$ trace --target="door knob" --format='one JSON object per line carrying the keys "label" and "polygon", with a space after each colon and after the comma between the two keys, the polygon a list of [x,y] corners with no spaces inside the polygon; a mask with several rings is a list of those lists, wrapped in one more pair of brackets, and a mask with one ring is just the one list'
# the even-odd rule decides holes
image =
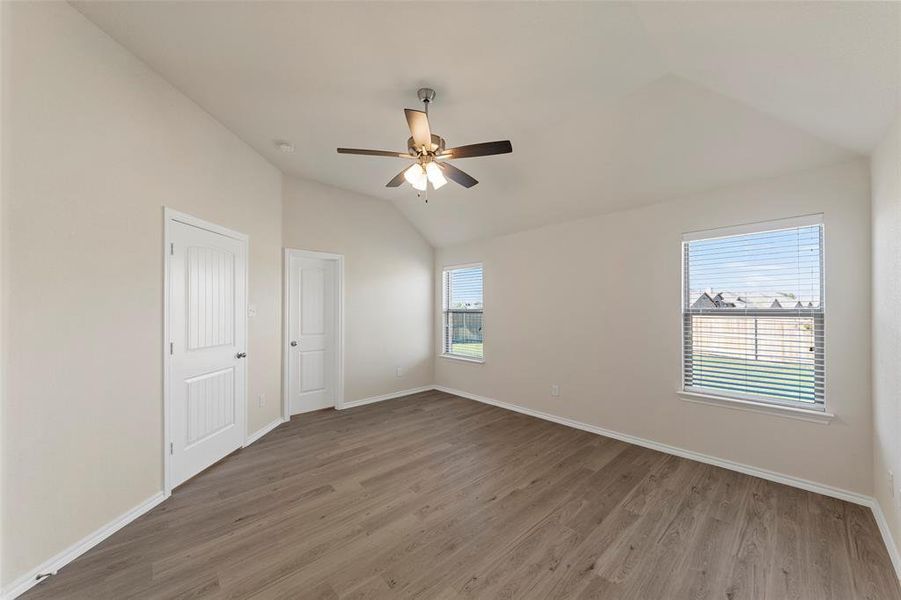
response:
{"label": "door knob", "polygon": [[236,358],[239,359],[246,357],[246,352],[240,352],[236,354]]}
{"label": "door knob", "polygon": [[290,344],[292,347],[296,347],[298,345],[297,341],[291,341]]}

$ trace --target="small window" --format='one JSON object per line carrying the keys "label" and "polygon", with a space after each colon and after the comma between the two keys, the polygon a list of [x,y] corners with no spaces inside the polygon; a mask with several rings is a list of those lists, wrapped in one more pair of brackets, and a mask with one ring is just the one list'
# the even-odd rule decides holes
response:
{"label": "small window", "polygon": [[450,267],[443,269],[443,318],[442,353],[446,356],[480,361],[484,359],[483,346],[483,272],[481,264]]}
{"label": "small window", "polygon": [[683,236],[683,389],[687,391],[820,410],[824,410],[824,335],[823,228],[821,215]]}

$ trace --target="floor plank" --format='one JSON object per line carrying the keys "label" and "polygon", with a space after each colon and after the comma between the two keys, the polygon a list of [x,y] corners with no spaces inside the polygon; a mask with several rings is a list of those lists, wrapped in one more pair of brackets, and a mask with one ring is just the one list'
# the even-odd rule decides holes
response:
{"label": "floor plank", "polygon": [[22,596],[29,599],[305,598],[339,600],[374,598],[553,598],[654,599],[901,600],[901,591],[871,512],[862,507],[434,391],[344,411],[328,410],[297,416],[248,448],[236,452],[176,490],[171,498]]}

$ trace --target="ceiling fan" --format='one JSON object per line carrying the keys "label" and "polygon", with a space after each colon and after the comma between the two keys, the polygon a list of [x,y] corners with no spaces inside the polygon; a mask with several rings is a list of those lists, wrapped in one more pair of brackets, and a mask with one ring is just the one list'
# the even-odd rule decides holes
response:
{"label": "ceiling fan", "polygon": [[478,183],[476,179],[445,160],[458,159],[509,153],[513,152],[510,140],[479,143],[451,148],[446,148],[445,139],[431,132],[428,116],[429,105],[436,98],[436,92],[429,88],[418,89],[418,97],[424,104],[425,111],[405,109],[406,120],[412,134],[407,143],[407,153],[378,150],[345,148],[337,148],[338,153],[402,158],[416,161],[410,166],[405,168],[387,183],[386,187],[398,187],[406,180],[419,192],[427,191],[429,182],[435,190],[446,184],[449,179],[467,188],[472,187]]}

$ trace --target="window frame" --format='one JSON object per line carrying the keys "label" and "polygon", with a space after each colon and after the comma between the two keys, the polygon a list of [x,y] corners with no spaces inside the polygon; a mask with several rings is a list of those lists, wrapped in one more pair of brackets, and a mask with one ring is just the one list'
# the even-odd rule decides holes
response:
{"label": "window frame", "polygon": [[[440,339],[441,351],[438,355],[442,358],[458,361],[477,364],[483,364],[485,360],[484,327],[485,318],[484,281],[485,271],[483,262],[474,262],[470,263],[452,264],[443,266],[441,272],[441,308]],[[446,287],[447,283],[447,273],[452,271],[471,268],[480,268],[482,273],[482,309],[480,312],[482,316],[482,335],[483,339],[482,354],[481,358],[451,353],[448,350],[446,345],[447,335],[447,314],[448,310],[447,300],[448,300]]]}
{"label": "window frame", "polygon": [[[680,312],[681,332],[680,340],[681,368],[679,394],[684,400],[742,408],[758,412],[781,413],[785,416],[799,416],[810,415],[812,420],[827,423],[835,416],[827,410],[826,377],[826,286],[825,225],[822,213],[782,219],[765,221],[733,226],[688,232],[682,235],[681,246],[681,276]],[[690,299],[689,262],[688,247],[691,242],[786,230],[813,226],[819,227],[819,287],[820,299],[819,306],[811,308],[763,309],[742,309],[740,315],[778,318],[780,314],[786,317],[808,314],[813,317],[815,337],[817,331],[821,332],[820,343],[815,345],[815,375],[822,378],[822,401],[808,402],[739,391],[687,385],[688,368],[687,363],[687,352],[690,342],[686,332],[691,323],[692,315],[705,314],[702,309],[692,309]],[[821,366],[817,372],[817,360]]]}

